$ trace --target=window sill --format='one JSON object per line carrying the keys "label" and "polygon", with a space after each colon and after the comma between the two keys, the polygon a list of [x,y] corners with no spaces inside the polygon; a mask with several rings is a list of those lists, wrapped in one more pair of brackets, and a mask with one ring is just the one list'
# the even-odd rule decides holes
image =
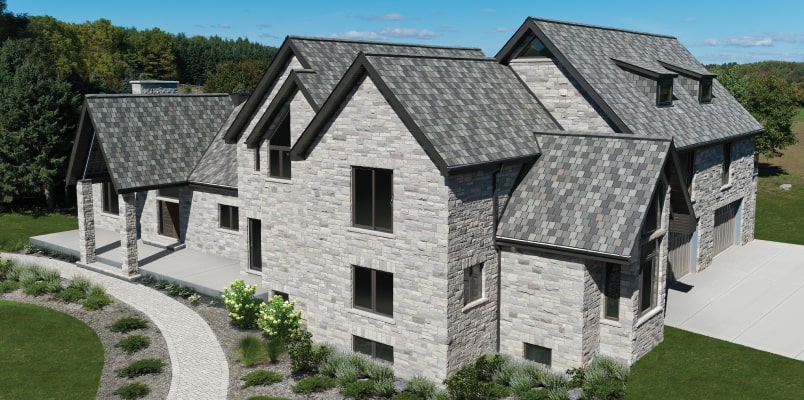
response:
{"label": "window sill", "polygon": [[163,201],[175,203],[179,203],[179,199],[177,198],[167,197],[157,196],[156,199],[158,201]]}
{"label": "window sill", "polygon": [[384,232],[361,228],[353,227],[347,227],[347,231],[351,232],[371,235],[389,239],[395,239],[395,234],[391,233]]}
{"label": "window sill", "polygon": [[249,268],[245,271],[247,275],[262,276],[262,271],[254,270]]}
{"label": "window sill", "polygon": [[118,217],[121,215],[118,213],[113,213],[105,211],[101,211],[101,215],[103,215],[111,217]]}
{"label": "window sill", "polygon": [[732,184],[730,183],[724,184],[726,185],[721,186],[720,191],[722,192],[732,188]]}
{"label": "window sill", "polygon": [[617,328],[621,328],[622,326],[618,320],[609,319],[604,317],[601,317],[600,324],[608,326]]}
{"label": "window sill", "polygon": [[661,312],[663,312],[663,308],[661,307],[657,307],[652,310],[649,311],[645,314],[639,317],[637,321],[636,328],[640,327],[642,325],[654,317]]}
{"label": "window sill", "polygon": [[278,178],[269,176],[265,178],[267,182],[269,182],[283,184],[292,184],[292,179],[288,179]]}
{"label": "window sill", "polygon": [[349,308],[349,312],[358,316],[370,318],[388,324],[395,325],[395,320],[391,317],[386,316],[375,313],[354,308]]}
{"label": "window sill", "polygon": [[238,230],[226,228],[219,227],[218,226],[217,231],[225,234],[238,234],[239,232],[239,228]]}
{"label": "window sill", "polygon": [[472,309],[484,304],[488,302],[488,298],[484,297],[473,301],[469,303],[462,308],[462,312],[466,313]]}

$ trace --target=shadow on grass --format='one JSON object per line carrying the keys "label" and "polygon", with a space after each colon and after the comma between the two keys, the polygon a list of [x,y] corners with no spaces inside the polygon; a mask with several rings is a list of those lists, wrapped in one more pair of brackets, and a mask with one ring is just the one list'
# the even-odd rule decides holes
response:
{"label": "shadow on grass", "polygon": [[759,177],[774,177],[788,174],[784,168],[766,163],[759,163]]}

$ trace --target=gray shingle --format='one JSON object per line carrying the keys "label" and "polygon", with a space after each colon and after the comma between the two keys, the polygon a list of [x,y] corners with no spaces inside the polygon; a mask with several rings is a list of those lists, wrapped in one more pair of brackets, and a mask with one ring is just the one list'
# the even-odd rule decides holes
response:
{"label": "gray shingle", "polygon": [[140,188],[186,182],[192,170],[197,164],[233,108],[229,95],[87,95],[86,102],[98,140],[109,163],[108,168],[118,191],[127,191]]}
{"label": "gray shingle", "polygon": [[634,245],[645,213],[665,159],[670,149],[670,141],[641,138],[633,135],[577,134],[537,134],[543,154],[515,190],[499,222],[497,236],[535,243],[627,257]]}
{"label": "gray shingle", "polygon": [[193,171],[192,171],[188,180],[193,183],[197,183],[236,188],[238,183],[237,170],[237,155],[236,146],[232,145],[227,145],[223,139],[224,135],[234,120],[237,114],[244,105],[240,104],[232,111],[226,121],[222,126]]}

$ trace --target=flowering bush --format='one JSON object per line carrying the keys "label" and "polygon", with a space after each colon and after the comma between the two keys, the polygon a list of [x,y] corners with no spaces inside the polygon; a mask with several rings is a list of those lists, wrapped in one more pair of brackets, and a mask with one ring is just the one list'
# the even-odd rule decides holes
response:
{"label": "flowering bush", "polygon": [[262,300],[254,297],[256,286],[246,285],[243,280],[239,279],[230,284],[230,288],[225,288],[222,297],[231,320],[235,326],[246,329],[253,329],[257,328],[257,319],[260,312],[260,307]]}
{"label": "flowering bush", "polygon": [[289,302],[276,295],[267,302],[261,305],[257,323],[264,331],[271,341],[276,341],[280,343],[286,343],[295,334],[299,331],[301,311],[294,312],[294,308],[295,302]]}

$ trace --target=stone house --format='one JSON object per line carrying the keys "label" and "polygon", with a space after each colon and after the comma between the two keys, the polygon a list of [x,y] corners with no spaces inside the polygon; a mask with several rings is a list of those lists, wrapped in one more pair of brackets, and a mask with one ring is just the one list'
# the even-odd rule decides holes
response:
{"label": "stone house", "polygon": [[562,369],[584,365],[599,354],[632,363],[662,341],[667,281],[702,269],[725,247],[752,240],[755,198],[754,137],[762,128],[673,37],[529,18],[493,59],[475,49],[288,37],[255,90],[246,100],[226,95],[88,95],[67,174],[77,184],[82,263],[94,263],[93,227],[119,230],[126,255],[119,266],[130,275],[137,272],[136,239],[178,249],[184,246],[239,259],[242,273],[261,275],[264,287],[296,301],[314,338],[392,362],[399,377],[423,374],[440,380],[480,355],[496,351]]}

